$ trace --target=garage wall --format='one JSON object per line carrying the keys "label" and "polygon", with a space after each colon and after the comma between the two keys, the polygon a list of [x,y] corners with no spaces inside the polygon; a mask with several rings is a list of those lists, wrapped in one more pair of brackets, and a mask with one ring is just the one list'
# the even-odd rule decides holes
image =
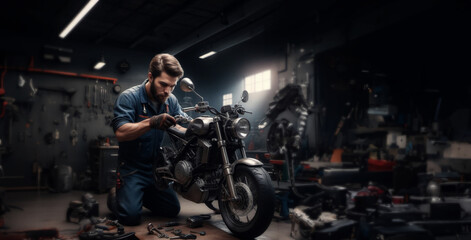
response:
{"label": "garage wall", "polygon": [[[120,85],[123,90],[140,83],[145,79],[149,61],[154,53],[146,53],[96,46],[83,46],[79,44],[68,46],[32,38],[25,39],[9,38],[3,38],[0,51],[2,61],[1,65],[8,67],[4,77],[5,96],[14,99],[13,103],[7,107],[6,115],[0,119],[0,137],[6,153],[2,156],[1,163],[3,167],[4,175],[0,180],[0,185],[8,187],[20,187],[37,186],[38,177],[36,168],[40,166],[43,170],[41,184],[46,185],[45,177],[55,164],[71,165],[78,177],[84,174],[88,167],[88,147],[97,140],[105,141],[108,137],[112,144],[116,144],[112,130],[108,125],[112,115],[112,107],[117,96],[112,90],[114,82],[90,78],[76,77],[45,73],[40,73],[15,70],[15,68],[26,68],[32,66],[39,69],[54,70],[72,73],[96,75],[118,79],[116,84]],[[45,44],[74,50],[70,55],[72,63],[60,63],[57,59],[51,60],[45,60],[42,56]],[[101,71],[92,70],[92,65],[103,53],[107,64]],[[124,74],[118,70],[117,65],[123,60],[130,62],[130,70]],[[87,107],[86,92],[90,88],[90,106]],[[71,137],[71,130],[76,131],[77,135],[74,141]],[[31,80],[33,88],[37,89],[36,94],[32,95]],[[22,78],[26,81],[23,86],[18,86]],[[68,115],[67,124],[64,115]],[[95,85],[97,92],[95,98]],[[68,95],[67,91],[73,94]]]}

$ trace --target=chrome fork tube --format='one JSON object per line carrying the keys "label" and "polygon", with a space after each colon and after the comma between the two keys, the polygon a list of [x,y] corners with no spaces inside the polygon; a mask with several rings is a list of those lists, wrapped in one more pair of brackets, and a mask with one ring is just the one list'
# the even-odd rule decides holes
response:
{"label": "chrome fork tube", "polygon": [[240,151],[242,155],[242,158],[247,158],[246,152],[245,150],[245,146],[244,142],[240,139],[239,138],[240,147],[241,145]]}
{"label": "chrome fork tube", "polygon": [[214,122],[216,126],[216,130],[218,141],[218,148],[219,148],[222,155],[223,171],[224,175],[226,178],[228,188],[230,196],[231,197],[227,200],[236,200],[237,198],[235,191],[234,182],[232,174],[231,167],[229,160],[228,154],[227,153],[225,140],[223,139],[222,134],[220,128],[219,119],[220,118],[216,117],[218,119],[214,119]]}

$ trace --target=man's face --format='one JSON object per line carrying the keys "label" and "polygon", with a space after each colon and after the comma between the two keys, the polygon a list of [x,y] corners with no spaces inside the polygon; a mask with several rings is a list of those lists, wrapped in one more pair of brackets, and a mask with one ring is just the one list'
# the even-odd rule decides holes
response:
{"label": "man's face", "polygon": [[149,76],[151,87],[151,98],[156,101],[160,103],[164,103],[168,98],[176,85],[177,81],[178,81],[178,77],[174,77],[170,76],[164,72],[162,72],[161,75],[152,79],[152,76],[149,72]]}

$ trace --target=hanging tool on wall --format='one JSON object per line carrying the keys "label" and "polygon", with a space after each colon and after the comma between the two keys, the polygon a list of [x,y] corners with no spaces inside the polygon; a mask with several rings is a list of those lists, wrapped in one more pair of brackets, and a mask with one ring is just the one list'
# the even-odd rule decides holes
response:
{"label": "hanging tool on wall", "polygon": [[104,99],[104,89],[101,85],[100,88],[100,96],[99,103],[102,114],[104,113],[103,103]]}
{"label": "hanging tool on wall", "polygon": [[70,115],[71,114],[67,112],[63,112],[64,122],[65,126],[69,125],[68,124],[68,119]]}
{"label": "hanging tool on wall", "polygon": [[26,81],[22,75],[20,73],[18,81],[18,87],[23,88],[21,87],[25,87],[24,86],[26,82]]}
{"label": "hanging tool on wall", "polygon": [[78,128],[77,119],[79,119],[81,115],[81,114],[76,108],[75,111],[72,117],[71,123],[71,127],[72,129],[70,130],[69,137],[73,147],[74,146],[77,144],[79,138],[78,137],[79,133],[78,132]]}
{"label": "hanging tool on wall", "polygon": [[74,146],[77,144],[78,140],[78,134],[77,130],[73,129],[70,132],[70,139],[73,147]]}
{"label": "hanging tool on wall", "polygon": [[90,108],[91,107],[90,96],[91,87],[90,85],[86,85],[85,88],[85,103],[87,108]]}
{"label": "hanging tool on wall", "polygon": [[29,82],[30,90],[31,88],[30,96],[34,97],[36,94],[38,90],[38,89],[34,87],[33,82],[33,80],[34,79],[30,78]]}
{"label": "hanging tool on wall", "polygon": [[98,87],[96,83],[94,86],[94,95],[93,104],[94,108],[97,108],[97,95]]}

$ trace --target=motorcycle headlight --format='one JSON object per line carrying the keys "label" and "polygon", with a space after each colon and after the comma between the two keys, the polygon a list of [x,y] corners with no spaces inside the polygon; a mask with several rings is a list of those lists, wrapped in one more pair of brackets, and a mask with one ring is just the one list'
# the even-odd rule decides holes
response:
{"label": "motorcycle headlight", "polygon": [[231,126],[232,130],[234,136],[240,139],[243,139],[247,137],[250,131],[250,122],[245,118],[238,118],[233,121]]}

